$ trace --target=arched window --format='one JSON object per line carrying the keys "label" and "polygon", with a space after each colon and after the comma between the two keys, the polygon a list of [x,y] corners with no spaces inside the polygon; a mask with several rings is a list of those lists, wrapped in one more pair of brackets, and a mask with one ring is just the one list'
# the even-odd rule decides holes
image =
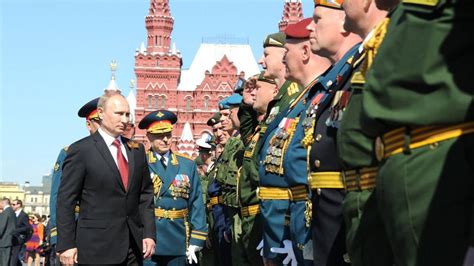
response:
{"label": "arched window", "polygon": [[154,107],[155,109],[159,109],[160,105],[159,107],[159,97],[157,94],[154,98]]}
{"label": "arched window", "polygon": [[186,100],[186,111],[191,111],[191,97],[189,96],[187,96],[185,100]]}
{"label": "arched window", "polygon": [[166,97],[167,96],[163,95],[161,97],[161,108],[164,109],[166,105]]}
{"label": "arched window", "polygon": [[150,95],[149,94],[147,98],[148,102],[148,108],[152,108],[152,96]]}
{"label": "arched window", "polygon": [[209,106],[209,96],[205,96],[204,99],[204,110],[208,110]]}

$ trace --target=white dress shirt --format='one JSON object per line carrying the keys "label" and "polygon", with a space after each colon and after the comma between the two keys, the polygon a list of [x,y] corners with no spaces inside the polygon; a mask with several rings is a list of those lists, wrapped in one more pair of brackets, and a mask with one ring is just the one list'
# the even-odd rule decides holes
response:
{"label": "white dress shirt", "polygon": [[166,166],[168,166],[170,151],[167,151],[166,153],[162,155],[156,152],[155,153],[155,154],[159,161],[160,159],[160,162],[162,157],[164,158],[164,162]]}
{"label": "white dress shirt", "polygon": [[[113,137],[100,128],[97,130],[104,140],[114,160],[118,168],[117,153],[117,147],[112,143],[114,142],[116,138]],[[125,147],[120,136],[117,139],[119,140],[122,153],[127,162],[128,162],[128,159]]]}

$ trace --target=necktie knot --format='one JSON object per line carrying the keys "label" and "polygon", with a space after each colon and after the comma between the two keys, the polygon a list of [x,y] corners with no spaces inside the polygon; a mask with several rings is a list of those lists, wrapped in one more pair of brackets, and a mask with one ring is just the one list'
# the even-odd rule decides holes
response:
{"label": "necktie knot", "polygon": [[167,165],[166,162],[165,157],[163,156],[161,156],[160,161],[162,164],[165,169]]}
{"label": "necktie knot", "polygon": [[112,144],[113,145],[117,148],[117,163],[120,174],[122,181],[123,185],[127,191],[128,185],[128,163],[125,158],[122,152],[120,140],[119,139],[115,139]]}
{"label": "necktie knot", "polygon": [[115,139],[112,144],[116,147],[119,148],[120,147],[120,143],[119,139]]}

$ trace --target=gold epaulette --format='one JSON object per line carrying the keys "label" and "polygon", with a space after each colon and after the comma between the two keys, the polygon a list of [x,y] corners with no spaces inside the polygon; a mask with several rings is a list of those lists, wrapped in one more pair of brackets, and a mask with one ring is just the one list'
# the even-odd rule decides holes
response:
{"label": "gold epaulette", "polygon": [[185,154],[179,153],[173,153],[176,154],[178,156],[191,160],[192,160],[194,159],[190,156]]}

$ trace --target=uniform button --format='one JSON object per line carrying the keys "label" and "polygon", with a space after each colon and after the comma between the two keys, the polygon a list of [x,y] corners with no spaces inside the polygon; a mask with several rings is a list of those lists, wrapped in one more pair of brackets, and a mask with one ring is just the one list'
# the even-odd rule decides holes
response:
{"label": "uniform button", "polygon": [[317,134],[315,139],[318,143],[322,138],[322,135],[321,134]]}
{"label": "uniform button", "polygon": [[162,199],[162,197],[157,198],[160,199]]}
{"label": "uniform button", "polygon": [[315,160],[314,163],[315,167],[318,168],[319,168],[321,163],[320,160]]}
{"label": "uniform button", "polygon": [[317,190],[317,195],[321,195],[321,189],[319,187]]}

